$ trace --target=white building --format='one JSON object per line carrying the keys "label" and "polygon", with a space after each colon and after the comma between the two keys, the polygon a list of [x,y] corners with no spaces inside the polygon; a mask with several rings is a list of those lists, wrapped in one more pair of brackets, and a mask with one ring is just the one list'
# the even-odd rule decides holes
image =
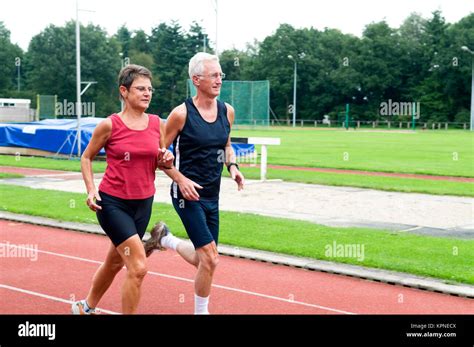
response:
{"label": "white building", "polygon": [[28,99],[20,99],[0,98],[0,123],[9,122],[30,122],[35,120],[34,112],[30,112],[30,107],[31,101]]}

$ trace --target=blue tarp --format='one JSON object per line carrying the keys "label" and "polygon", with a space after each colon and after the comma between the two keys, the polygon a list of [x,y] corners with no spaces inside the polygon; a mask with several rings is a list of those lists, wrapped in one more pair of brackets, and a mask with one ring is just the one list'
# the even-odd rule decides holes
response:
{"label": "blue tarp", "polygon": [[[36,149],[69,155],[72,154],[77,155],[77,145],[76,141],[77,131],[77,120],[66,120],[49,119],[38,122],[20,123],[8,123],[0,124],[0,147],[19,147]],[[90,117],[81,119],[81,151],[83,152],[87,146],[98,123],[105,119],[101,118],[94,118]],[[244,155],[253,153],[254,149],[254,145],[240,144],[232,144],[233,148],[237,155]],[[99,154],[105,155],[103,148]]]}
{"label": "blue tarp", "polygon": [[[37,122],[0,124],[0,146],[11,147],[20,147],[36,149],[57,153],[66,154],[77,154],[77,144],[76,140],[77,132],[77,120],[64,120],[49,119]],[[83,118],[81,121],[81,150],[84,151],[90,141],[93,132],[97,124],[101,122],[104,118]],[[105,154],[102,149],[101,154]]]}

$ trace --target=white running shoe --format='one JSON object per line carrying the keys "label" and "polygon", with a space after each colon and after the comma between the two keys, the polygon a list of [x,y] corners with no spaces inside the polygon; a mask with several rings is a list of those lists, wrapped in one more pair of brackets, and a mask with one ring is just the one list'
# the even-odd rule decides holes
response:
{"label": "white running shoe", "polygon": [[95,315],[97,314],[95,309],[90,309],[87,313],[84,309],[85,305],[85,300],[79,300],[81,301],[74,302],[71,307],[71,311],[73,315]]}

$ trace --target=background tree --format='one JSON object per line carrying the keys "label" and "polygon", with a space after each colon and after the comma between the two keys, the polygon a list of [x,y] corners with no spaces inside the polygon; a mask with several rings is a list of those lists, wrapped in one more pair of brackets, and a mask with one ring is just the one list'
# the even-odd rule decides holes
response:
{"label": "background tree", "polygon": [[[76,102],[76,70],[75,23],[71,21],[63,27],[50,26],[31,39],[27,55],[28,61],[27,72],[28,88],[39,94],[58,95],[58,101],[66,100],[70,102]],[[81,74],[82,81],[94,81],[99,82],[90,88],[83,96],[83,102],[95,102],[96,116],[105,116],[118,110],[119,104],[116,83],[116,77],[120,68],[119,47],[112,41],[108,39],[105,31],[98,26],[88,25],[87,27],[81,26]]]}
{"label": "background tree", "polygon": [[15,65],[15,58],[18,57],[23,58],[23,53],[21,49],[18,45],[11,43],[10,38],[10,31],[7,29],[2,21],[0,21],[0,90],[6,90],[16,88],[17,84],[17,68]]}
{"label": "background tree", "polygon": [[[301,119],[320,120],[326,114],[335,120],[348,102],[351,106],[351,113],[356,120],[387,120],[387,116],[380,116],[380,104],[391,99],[396,102],[421,102],[422,122],[469,121],[472,56],[461,51],[460,47],[466,45],[474,50],[474,13],[469,14],[454,24],[446,23],[440,11],[435,11],[428,19],[412,12],[398,28],[392,28],[384,21],[368,24],[360,38],[333,29],[295,28],[288,24],[281,24],[274,33],[260,42],[255,41],[242,50],[231,48],[220,53],[221,65],[229,80],[270,80],[270,105],[278,119],[291,119],[290,106],[293,102],[293,83],[294,63],[288,56],[296,57],[298,64],[297,118]],[[205,31],[198,22],[193,22],[187,31],[176,22],[158,24],[149,35],[142,30],[132,31],[124,25],[110,38],[100,26],[81,26],[81,50],[82,80],[98,81],[84,96],[84,101],[95,101],[97,116],[106,116],[119,109],[116,79],[124,57],[130,57],[130,62],[150,68],[154,75],[153,85],[157,90],[149,111],[164,117],[187,96],[188,61],[198,51],[213,52]],[[32,38],[27,52],[23,53],[17,45],[11,43],[9,30],[0,21],[0,91],[2,96],[23,96],[32,99],[34,105],[36,94],[57,94],[60,100],[75,101],[75,24],[71,21],[60,27],[51,25]],[[22,57],[22,93],[16,93],[16,68],[13,62],[16,56]]]}

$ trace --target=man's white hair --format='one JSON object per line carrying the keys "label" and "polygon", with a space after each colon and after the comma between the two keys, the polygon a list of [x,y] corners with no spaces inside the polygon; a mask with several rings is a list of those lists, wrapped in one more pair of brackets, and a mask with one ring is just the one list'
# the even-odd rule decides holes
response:
{"label": "man's white hair", "polygon": [[204,70],[204,62],[207,61],[215,61],[219,62],[219,60],[218,56],[202,52],[198,53],[192,57],[189,63],[189,76],[192,81],[193,76],[199,75],[203,74]]}

